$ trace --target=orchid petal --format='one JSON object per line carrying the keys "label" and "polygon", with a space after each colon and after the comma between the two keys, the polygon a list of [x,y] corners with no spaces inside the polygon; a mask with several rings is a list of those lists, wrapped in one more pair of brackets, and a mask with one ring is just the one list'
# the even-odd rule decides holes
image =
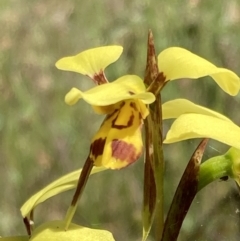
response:
{"label": "orchid petal", "polygon": [[123,49],[121,46],[106,46],[104,47],[100,47],[87,50],[80,53],[74,56],[69,57],[65,57],[61,59],[56,62],[56,67],[59,69],[67,71],[71,71],[86,75],[92,78],[97,74],[101,72],[109,65],[114,62],[119,58],[122,53]]}
{"label": "orchid petal", "polygon": [[52,221],[44,223],[36,228],[33,232],[31,236],[28,240],[31,241],[41,241],[45,240],[54,241],[74,241],[78,240],[85,241],[103,241],[101,240],[108,241],[114,241],[113,235],[108,231],[107,230],[93,229],[77,225],[78,224],[71,223],[68,229],[69,230],[65,230],[65,221],[64,221],[54,220],[56,221]]}
{"label": "orchid petal", "polygon": [[227,93],[231,95],[235,95],[239,92],[240,86],[240,81],[238,76],[233,72],[227,69],[217,67],[208,61],[196,55],[185,49],[177,47],[172,47],[166,49],[159,54],[158,59],[158,66],[160,71],[165,75],[167,80],[173,80],[177,79],[186,78],[196,79],[210,75],[220,87]]}
{"label": "orchid petal", "polygon": [[113,82],[97,86],[87,91],[83,92],[73,87],[67,94],[65,98],[65,102],[70,105],[75,104],[81,97],[88,103],[95,106],[106,106],[111,105],[123,100],[132,99],[140,99],[143,103],[148,104],[155,102],[155,97],[151,92],[147,92],[143,82],[141,78],[135,75],[125,75]]}
{"label": "orchid petal", "polygon": [[166,138],[163,143],[167,144],[177,142],[184,140],[195,138],[210,138],[226,144],[235,148],[240,149],[240,129],[237,125],[232,122],[227,121],[215,117],[199,114],[183,114],[175,120],[167,134]]}
{"label": "orchid petal", "polygon": [[223,120],[232,122],[232,121],[223,115],[217,112],[202,106],[196,104],[186,99],[176,99],[164,103],[162,106],[163,119],[166,119],[177,118],[181,115],[183,114],[192,113],[201,114],[211,116],[219,118]]}
{"label": "orchid petal", "polygon": [[[106,168],[116,169],[120,169],[129,165],[136,161],[141,155],[143,146],[141,134],[142,118],[145,118],[148,114],[148,110],[146,106],[140,101],[136,100],[129,100],[120,102],[118,108],[114,112],[107,116],[100,128],[93,138],[91,144],[90,158],[94,161],[94,166],[103,166]],[[142,110],[144,106],[145,110]]]}
{"label": "orchid petal", "polygon": [[[29,215],[39,204],[52,197],[56,195],[76,187],[79,176],[82,170],[83,169],[79,169],[79,170],[69,173],[54,181],[42,189],[27,200],[23,205],[20,210],[23,217],[25,217]],[[105,170],[107,170],[102,167],[93,167],[92,172],[91,170],[91,175]]]}

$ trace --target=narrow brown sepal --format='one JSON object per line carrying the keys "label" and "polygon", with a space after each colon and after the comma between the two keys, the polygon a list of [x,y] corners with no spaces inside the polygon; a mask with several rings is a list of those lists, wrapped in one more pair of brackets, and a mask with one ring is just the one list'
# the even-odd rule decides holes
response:
{"label": "narrow brown sepal", "polygon": [[90,174],[93,167],[93,161],[88,157],[82,169],[82,171],[79,178],[76,190],[71,203],[71,206],[75,206],[77,203],[84,189]]}
{"label": "narrow brown sepal", "polygon": [[144,83],[148,86],[150,86],[152,83],[157,77],[159,73],[157,62],[157,60],[154,43],[153,34],[151,30],[150,29],[148,33],[147,54],[147,61],[145,73]]}
{"label": "narrow brown sepal", "polygon": [[165,223],[162,238],[162,240],[159,236],[159,240],[164,241],[176,241],[180,231],[182,224],[192,202],[198,190],[198,179],[201,161],[206,146],[209,139],[203,139],[193,154],[184,172],[180,182],[176,191],[168,213]]}
{"label": "narrow brown sepal", "polygon": [[23,220],[26,230],[28,235],[31,236],[31,227],[29,219],[26,217],[24,217]]}
{"label": "narrow brown sepal", "polygon": [[153,140],[151,124],[151,118],[150,116],[146,118],[145,123],[145,156],[144,177],[144,185],[143,206],[142,214],[143,226],[143,240],[145,240],[150,232],[154,217],[156,205],[156,201],[157,195],[156,190],[156,186],[153,169]]}

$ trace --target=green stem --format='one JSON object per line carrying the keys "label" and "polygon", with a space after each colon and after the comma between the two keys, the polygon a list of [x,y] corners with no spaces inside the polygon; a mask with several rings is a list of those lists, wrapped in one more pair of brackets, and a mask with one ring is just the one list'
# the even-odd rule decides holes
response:
{"label": "green stem", "polygon": [[202,164],[201,163],[199,175],[198,191],[199,191],[206,186],[212,182],[225,176],[229,176],[232,172],[232,160],[228,158],[224,155],[220,156],[216,156],[212,158],[209,159]]}

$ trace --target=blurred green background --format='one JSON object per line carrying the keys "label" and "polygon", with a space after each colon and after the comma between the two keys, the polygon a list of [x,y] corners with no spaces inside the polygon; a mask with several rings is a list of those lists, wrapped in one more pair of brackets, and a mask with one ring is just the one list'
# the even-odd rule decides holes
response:
{"label": "blurred green background", "polygon": [[[104,117],[96,115],[83,101],[71,108],[64,103],[64,95],[74,86],[85,90],[95,85],[85,77],[74,73],[63,72],[56,69],[54,65],[59,58],[76,54],[88,48],[105,45],[118,44],[124,46],[124,52],[119,61],[107,69],[107,76],[110,81],[124,74],[137,74],[143,77],[145,68],[147,35],[149,27],[153,30],[157,52],[169,46],[182,46],[204,57],[218,65],[226,67],[240,75],[240,2],[236,0],[207,0],[182,0],[154,1],[120,0],[67,0],[63,1],[51,0],[0,0],[0,89],[1,93],[0,110],[0,236],[26,234],[19,210],[27,198],[55,179],[82,166],[88,153],[91,138]],[[117,240],[141,240],[141,214],[143,179],[143,162],[141,158],[137,163],[121,171],[109,171],[94,175],[88,183],[74,222],[91,227],[109,229]],[[239,191],[232,180],[226,182],[220,181],[213,183],[198,194],[187,216],[180,234],[179,240],[219,240],[239,240],[240,232],[240,200]],[[240,125],[240,114],[239,110],[240,96],[229,98],[209,77],[196,81],[183,80],[170,82],[163,91],[163,101],[174,98],[183,97],[212,108],[225,114]],[[193,140],[164,147],[166,161],[165,188],[165,212],[167,212],[179,180],[187,163],[199,140]],[[54,198],[41,205],[36,211],[35,219],[37,224],[50,220],[63,218],[73,195],[73,190]],[[211,140],[204,159],[226,151],[227,147]],[[167,121],[164,125],[165,131],[170,126]]]}

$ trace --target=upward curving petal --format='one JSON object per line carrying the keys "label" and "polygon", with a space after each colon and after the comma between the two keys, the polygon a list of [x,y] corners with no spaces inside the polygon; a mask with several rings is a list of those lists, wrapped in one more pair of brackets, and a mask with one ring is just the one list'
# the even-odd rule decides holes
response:
{"label": "upward curving petal", "polygon": [[185,49],[177,47],[172,47],[166,49],[159,54],[158,59],[158,66],[160,71],[165,75],[167,80],[172,80],[184,78],[190,78],[195,79],[206,76],[211,76],[220,87],[227,93],[231,95],[235,95],[239,92],[240,86],[240,80],[238,76],[233,72],[227,69],[217,67],[208,61],[201,57],[196,55]]}
{"label": "upward curving petal", "polygon": [[206,115],[215,117],[228,121],[232,122],[230,119],[221,114],[217,112],[202,106],[196,104],[186,99],[176,99],[164,103],[162,106],[163,119],[165,119],[178,118],[180,115],[189,113],[193,113]]}
{"label": "upward curving petal", "polygon": [[102,85],[97,86],[87,91],[83,92],[75,88],[72,88],[65,98],[65,102],[70,105],[75,104],[81,97],[88,103],[94,106],[108,106],[116,103],[123,100],[132,99],[139,99],[145,104],[149,104],[155,102],[155,97],[151,92],[147,92],[143,82],[141,78],[135,75],[125,75],[113,82]]}
{"label": "upward curving petal", "polygon": [[227,121],[211,116],[204,115],[200,114],[183,114],[175,120],[167,134],[166,138],[164,141],[165,144],[175,143],[180,141],[195,138],[210,138],[226,144],[235,148],[240,149],[240,129],[237,125],[232,122]]}
{"label": "upward curving petal", "polygon": [[71,71],[86,75],[92,78],[97,74],[101,73],[107,66],[114,62],[119,58],[122,53],[123,49],[121,46],[106,46],[104,47],[100,47],[87,50],[80,53],[74,56],[66,57],[65,57],[61,59],[56,62],[56,67],[59,69],[67,71]]}

